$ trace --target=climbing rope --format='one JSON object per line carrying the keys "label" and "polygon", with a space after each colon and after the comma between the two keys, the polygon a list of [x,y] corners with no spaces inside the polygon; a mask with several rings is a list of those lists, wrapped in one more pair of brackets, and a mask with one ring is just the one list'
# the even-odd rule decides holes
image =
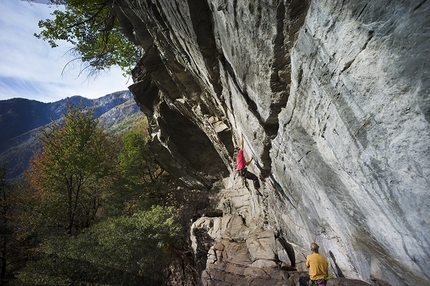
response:
{"label": "climbing rope", "polygon": [[[298,225],[292,217],[287,213],[286,214],[286,215],[291,222],[299,229],[302,229],[308,231],[314,235],[314,241],[313,239],[314,244],[316,241],[316,237],[322,232],[302,226]],[[261,170],[261,167],[257,160],[255,158],[254,154],[251,149],[252,156],[254,163],[257,167],[257,169]],[[269,185],[272,190],[276,192],[278,191],[276,189],[269,180]],[[260,175],[260,179],[264,182],[266,183],[266,179],[261,176],[261,173]],[[250,145],[247,139],[245,137],[245,140],[244,140],[248,146]],[[235,177],[236,179],[236,175],[235,173]],[[245,183],[246,185],[246,181],[245,179]]]}
{"label": "climbing rope", "polygon": [[[314,235],[314,239],[313,241],[315,244],[316,240],[316,237],[321,233],[317,231],[303,226],[298,225],[294,220],[289,214],[287,211],[285,214],[289,219],[297,228],[302,229],[308,231]],[[274,187],[270,181],[269,180],[269,185],[275,192],[277,191],[275,187]],[[266,182],[265,178],[263,181]]]}

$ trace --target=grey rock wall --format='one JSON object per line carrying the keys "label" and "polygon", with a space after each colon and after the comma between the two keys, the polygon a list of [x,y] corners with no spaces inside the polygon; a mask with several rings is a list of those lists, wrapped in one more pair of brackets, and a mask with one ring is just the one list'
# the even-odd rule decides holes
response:
{"label": "grey rock wall", "polygon": [[[263,200],[253,194],[250,200],[242,196],[238,201],[244,208],[218,206],[229,198],[212,197],[213,207],[220,207],[225,217],[241,217],[249,228],[270,232],[293,249],[296,265],[300,271],[310,242],[315,240],[330,262],[330,271],[336,276],[362,280],[374,284],[386,282],[392,285],[426,285],[429,280],[429,249],[430,111],[429,88],[430,2],[426,1],[378,1],[332,0],[324,1],[276,0],[272,1],[188,0],[168,0],[136,1],[115,0],[113,7],[145,54],[133,72],[134,84],[130,87],[140,108],[149,118],[153,139],[152,148],[162,165],[192,188],[210,189],[214,183],[224,179],[226,194],[234,184],[234,149],[243,133],[245,141],[245,155],[255,157],[250,170],[262,177]],[[193,226],[206,231],[206,246],[200,249],[210,252],[208,263],[199,264],[203,282],[214,269],[213,253],[221,245],[231,253],[222,231],[212,237],[213,229]],[[275,255],[258,267],[272,269],[282,261]],[[247,257],[254,263],[252,246],[242,243]],[[247,235],[240,226],[239,237]],[[277,279],[289,279],[281,275]]]}

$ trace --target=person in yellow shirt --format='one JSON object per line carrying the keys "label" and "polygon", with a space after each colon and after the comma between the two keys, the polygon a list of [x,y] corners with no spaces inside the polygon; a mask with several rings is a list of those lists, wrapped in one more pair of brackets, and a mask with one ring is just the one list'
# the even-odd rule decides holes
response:
{"label": "person in yellow shirt", "polygon": [[319,254],[319,246],[315,243],[310,243],[310,249],[312,252],[312,254],[308,255],[306,259],[306,265],[309,269],[309,277],[300,277],[300,286],[308,286],[308,281],[311,280],[315,284],[320,286],[325,284],[328,273],[328,263],[325,257]]}

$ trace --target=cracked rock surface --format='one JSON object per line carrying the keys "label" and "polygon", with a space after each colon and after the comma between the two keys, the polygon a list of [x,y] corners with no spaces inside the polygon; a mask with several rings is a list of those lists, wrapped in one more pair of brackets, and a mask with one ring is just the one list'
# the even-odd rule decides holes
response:
{"label": "cracked rock surface", "polygon": [[[300,272],[310,242],[316,240],[328,260],[334,277],[345,277],[379,285],[426,285],[430,279],[429,251],[430,111],[429,87],[430,5],[428,1],[284,0],[265,1],[201,0],[116,0],[112,9],[130,24],[130,33],[145,53],[133,73],[134,84],[130,87],[140,108],[148,116],[152,137],[152,149],[161,165],[191,188],[209,191],[216,182],[224,181],[218,196],[213,197],[211,208],[223,210],[195,220],[192,229],[198,237],[205,237],[205,244],[196,243],[196,268],[201,281],[211,285],[221,273],[219,265],[235,265],[231,275],[247,273],[246,277],[270,277],[275,281],[286,281],[293,260]],[[249,169],[261,178],[263,198],[255,196],[253,188],[232,192],[237,181],[234,177],[235,149],[242,133],[245,141],[245,157],[254,159]]]}

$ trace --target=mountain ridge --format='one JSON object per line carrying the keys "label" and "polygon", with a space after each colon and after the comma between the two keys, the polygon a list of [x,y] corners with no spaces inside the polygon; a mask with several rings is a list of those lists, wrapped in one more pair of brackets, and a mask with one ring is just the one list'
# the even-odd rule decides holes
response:
{"label": "mountain ridge", "polygon": [[127,118],[141,112],[135,102],[133,95],[128,90],[124,91],[119,91],[94,99],[90,99],[77,95],[54,102],[47,103],[21,98],[16,98],[0,101],[0,162],[7,162],[7,180],[14,180],[21,177],[30,160],[33,155],[33,152],[38,150],[38,143],[36,136],[40,128],[52,122],[60,119],[67,107],[69,101],[76,105],[81,103],[95,110],[95,117],[99,119],[102,126],[108,129],[122,122]]}

